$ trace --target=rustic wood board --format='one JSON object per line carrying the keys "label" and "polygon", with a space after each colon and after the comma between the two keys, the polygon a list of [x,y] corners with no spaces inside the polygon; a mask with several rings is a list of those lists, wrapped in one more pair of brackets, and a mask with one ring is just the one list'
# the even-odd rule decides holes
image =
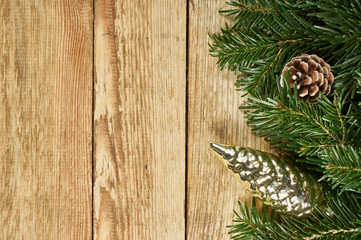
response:
{"label": "rustic wood board", "polygon": [[241,105],[242,99],[233,85],[236,78],[232,73],[220,72],[214,59],[209,56],[209,34],[218,31],[226,19],[218,14],[218,10],[225,7],[224,0],[184,1],[156,0],[152,1],[104,0],[47,1],[43,0],[3,0],[0,5],[0,233],[0,239],[199,239],[229,239],[226,228],[234,217],[232,210],[237,207],[237,201],[250,202],[251,197],[223,166],[209,147],[210,141],[244,145],[269,152],[268,144],[252,134],[237,106]]}
{"label": "rustic wood board", "polygon": [[0,209],[0,239],[91,239],[92,233],[92,190],[91,186],[92,116],[92,0],[57,1],[39,0],[2,0],[0,4]]}
{"label": "rustic wood board", "polygon": [[188,151],[188,180],[187,193],[188,197],[187,212],[187,233],[188,239],[229,239],[226,226],[231,224],[234,218],[233,209],[238,209],[237,201],[250,203],[252,198],[250,194],[246,192],[240,183],[236,181],[209,147],[210,141],[251,147],[265,151],[269,150],[268,146],[264,141],[253,134],[243,118],[243,113],[237,108],[242,104],[241,93],[235,91],[234,82],[237,77],[227,71],[221,72],[216,66],[216,60],[210,57],[207,43],[211,40],[207,34],[220,31],[220,27],[224,27],[225,17],[218,14],[218,10],[226,7],[224,0],[217,0],[199,1],[194,0],[189,3],[189,80]]}
{"label": "rustic wood board", "polygon": [[166,0],[144,1],[122,0],[95,0],[95,86],[94,141],[94,239],[184,239],[185,231],[184,207],[185,199],[185,163],[186,83],[186,2]]}

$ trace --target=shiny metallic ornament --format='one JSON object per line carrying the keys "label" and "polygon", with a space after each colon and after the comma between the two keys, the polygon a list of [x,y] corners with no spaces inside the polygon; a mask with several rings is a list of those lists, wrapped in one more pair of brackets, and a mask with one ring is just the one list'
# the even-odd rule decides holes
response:
{"label": "shiny metallic ornament", "polygon": [[211,148],[223,158],[226,165],[237,177],[244,181],[249,183],[249,189],[254,196],[261,199],[264,203],[271,206],[277,211],[289,215],[301,217],[308,215],[314,210],[315,205],[321,206],[323,203],[323,192],[321,186],[313,176],[309,173],[303,172],[299,168],[272,154],[259,151],[248,148],[211,143]]}

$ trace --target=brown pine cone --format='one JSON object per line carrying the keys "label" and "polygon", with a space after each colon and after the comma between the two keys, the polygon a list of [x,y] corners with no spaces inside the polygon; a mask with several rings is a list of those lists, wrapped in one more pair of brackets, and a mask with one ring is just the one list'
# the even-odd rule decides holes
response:
{"label": "brown pine cone", "polygon": [[283,75],[286,75],[288,71],[290,71],[289,80],[290,86],[292,90],[294,87],[294,83],[297,82],[297,92],[300,98],[305,101],[309,101],[313,103],[317,102],[315,98],[320,98],[320,92],[327,96],[331,91],[331,87],[334,81],[334,77],[330,70],[330,65],[326,63],[323,59],[315,55],[302,54],[301,56],[295,57],[288,63],[285,65],[281,79],[281,86],[283,86]]}

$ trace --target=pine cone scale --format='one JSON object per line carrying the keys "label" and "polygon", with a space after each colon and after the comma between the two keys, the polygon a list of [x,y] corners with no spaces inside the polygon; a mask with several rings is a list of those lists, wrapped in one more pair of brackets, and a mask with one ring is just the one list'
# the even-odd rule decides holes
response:
{"label": "pine cone scale", "polygon": [[319,93],[319,86],[318,88],[317,84],[312,84],[309,88],[309,95],[312,97],[316,95],[317,93],[318,91]]}

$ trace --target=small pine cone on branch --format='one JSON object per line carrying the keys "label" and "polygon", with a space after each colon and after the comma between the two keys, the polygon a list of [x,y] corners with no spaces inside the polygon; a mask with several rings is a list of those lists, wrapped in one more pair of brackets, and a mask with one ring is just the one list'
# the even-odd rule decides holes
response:
{"label": "small pine cone on branch", "polygon": [[334,81],[334,77],[330,70],[330,65],[326,63],[323,59],[315,55],[302,54],[301,56],[295,57],[288,63],[284,67],[282,76],[281,77],[281,86],[284,87],[283,81],[283,77],[289,72],[289,81],[291,89],[295,88],[294,87],[294,83],[297,82],[297,92],[300,98],[307,102],[316,103],[318,98],[320,98],[320,91],[326,96],[331,92],[331,87]]}

